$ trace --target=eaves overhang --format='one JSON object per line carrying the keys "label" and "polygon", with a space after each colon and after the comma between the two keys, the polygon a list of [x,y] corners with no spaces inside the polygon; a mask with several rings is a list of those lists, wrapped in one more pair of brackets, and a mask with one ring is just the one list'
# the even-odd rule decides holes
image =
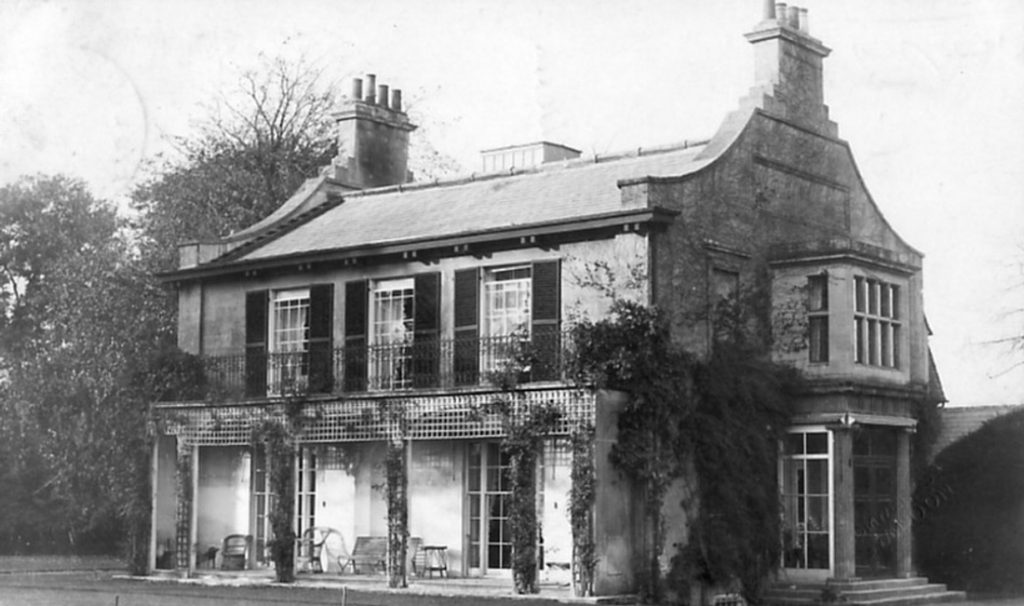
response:
{"label": "eaves overhang", "polygon": [[876,246],[844,237],[838,237],[822,240],[774,245],[769,249],[768,260],[771,266],[779,267],[797,265],[847,262],[874,267],[907,275],[913,274],[921,270],[920,259],[908,254],[903,254]]}
{"label": "eaves overhang", "polygon": [[496,250],[531,246],[543,248],[554,247],[563,242],[601,238],[623,232],[644,232],[652,228],[673,222],[679,211],[658,207],[649,207],[601,214],[446,235],[430,236],[380,242],[372,242],[323,250],[308,251],[273,257],[216,262],[158,274],[158,279],[163,282],[181,282],[236,275],[250,275],[255,272],[286,269],[307,270],[314,265],[355,265],[392,260],[419,261],[427,263],[442,257],[483,254]]}

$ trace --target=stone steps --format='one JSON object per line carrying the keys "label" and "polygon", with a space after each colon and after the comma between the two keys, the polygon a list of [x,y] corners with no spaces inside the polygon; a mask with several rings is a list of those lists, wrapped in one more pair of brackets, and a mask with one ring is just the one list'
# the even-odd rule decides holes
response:
{"label": "stone steps", "polygon": [[[833,582],[827,584],[778,584],[770,589],[765,596],[765,602],[771,606],[805,606],[824,603],[823,599],[833,598],[830,602],[854,606],[914,606],[926,604],[957,602],[966,600],[966,593],[958,591],[949,591],[944,584],[930,583],[923,576],[904,579],[879,579]],[[823,595],[827,586],[830,590],[831,596]]]}

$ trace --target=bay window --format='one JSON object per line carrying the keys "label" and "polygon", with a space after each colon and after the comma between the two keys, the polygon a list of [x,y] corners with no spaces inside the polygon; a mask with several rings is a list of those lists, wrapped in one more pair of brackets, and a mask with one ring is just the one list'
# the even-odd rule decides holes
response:
{"label": "bay window", "polygon": [[854,354],[856,363],[887,368],[899,368],[902,325],[900,310],[900,286],[876,279],[856,276],[854,282]]}

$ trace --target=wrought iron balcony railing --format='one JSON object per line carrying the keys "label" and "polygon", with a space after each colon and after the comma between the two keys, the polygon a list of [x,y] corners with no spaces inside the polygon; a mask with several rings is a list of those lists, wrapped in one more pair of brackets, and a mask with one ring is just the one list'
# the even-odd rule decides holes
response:
{"label": "wrought iron balcony railing", "polygon": [[492,384],[504,379],[524,383],[562,380],[566,355],[565,346],[569,341],[563,334],[553,331],[547,334],[535,334],[530,338],[515,336],[439,339],[435,336],[414,336],[406,341],[384,345],[352,346],[335,348],[312,346],[308,351],[283,353],[249,352],[240,355],[206,356],[202,357],[206,382],[210,391],[228,397],[256,398],[297,394],[313,394],[387,392],[467,387]]}

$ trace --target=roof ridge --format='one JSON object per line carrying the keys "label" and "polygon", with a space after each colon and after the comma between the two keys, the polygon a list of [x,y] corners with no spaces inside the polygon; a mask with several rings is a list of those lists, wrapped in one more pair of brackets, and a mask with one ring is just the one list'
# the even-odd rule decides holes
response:
{"label": "roof ridge", "polygon": [[[583,167],[634,158],[639,158],[687,150],[706,145],[711,139],[697,139],[656,146],[645,147],[639,146],[633,150],[618,152],[602,156],[596,153],[578,158],[554,161],[537,165],[532,167],[484,173],[473,172],[466,176],[460,176],[445,180],[435,179],[431,181],[415,182],[346,192],[345,197],[367,197],[398,192],[415,191],[437,187],[449,187],[484,181],[489,181]],[[329,177],[328,182],[337,183]]]}

